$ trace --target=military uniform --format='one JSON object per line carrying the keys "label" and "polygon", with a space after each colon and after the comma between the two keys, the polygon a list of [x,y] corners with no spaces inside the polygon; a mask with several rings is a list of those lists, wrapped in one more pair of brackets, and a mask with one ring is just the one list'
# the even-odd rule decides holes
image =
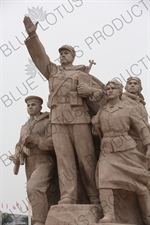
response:
{"label": "military uniform", "polygon": [[92,119],[95,127],[96,124],[97,129],[99,129],[102,135],[101,146],[101,151],[99,160],[97,168],[97,188],[123,189],[136,192],[140,194],[149,188],[150,188],[150,175],[147,168],[146,157],[138,151],[136,147],[137,145],[135,141],[129,134],[130,126],[133,126],[135,130],[138,134],[144,146],[150,144],[150,134],[145,124],[139,114],[135,111],[133,107],[127,105],[120,101],[119,103],[114,106],[110,106],[109,103]]}
{"label": "military uniform", "polygon": [[[27,194],[32,207],[32,218],[34,224],[45,224],[45,222],[50,205],[57,204],[59,196],[59,190],[55,193],[50,193],[49,191],[52,186],[55,186],[54,181],[54,176],[56,172],[56,165],[54,149],[52,140],[51,123],[49,119],[49,112],[45,112],[40,114],[37,118],[31,117],[29,119],[21,128],[20,139],[16,145],[15,154],[16,167],[18,163],[23,164],[25,163],[25,167],[27,180]],[[34,138],[34,140],[38,138],[38,145],[33,143],[26,145],[26,139],[30,136]],[[53,195],[55,195],[55,199],[54,201]]]}
{"label": "military uniform", "polygon": [[[133,107],[136,111],[141,116],[143,121],[150,130],[150,127],[148,123],[148,115],[147,111],[145,107],[145,103],[143,98],[138,95],[139,96],[130,93],[128,92],[124,92],[122,95],[121,100],[125,103]],[[139,137],[138,133],[136,133],[136,131],[131,128],[130,133],[131,136],[133,137],[137,144],[137,148],[141,153],[145,155],[146,154],[146,150],[143,144],[142,143],[141,139]]]}
{"label": "military uniform", "polygon": [[88,197],[93,204],[92,198],[99,196],[95,185],[95,174],[96,160],[90,128],[89,126],[91,119],[88,113],[88,108],[86,104],[85,99],[79,96],[77,90],[77,86],[81,80],[91,84],[93,92],[91,96],[89,97],[91,101],[99,101],[102,97],[102,91],[97,84],[91,77],[91,76],[85,73],[85,66],[83,65],[66,67],[58,66],[52,63],[46,53],[44,48],[39,40],[36,34],[32,38],[28,38],[25,42],[29,52],[35,64],[42,74],[46,77],[49,82],[50,96],[49,95],[48,105],[51,109],[52,132],[55,151],[56,152],[58,169],[60,190],[61,194],[61,199],[59,203],[78,203],[78,196],[77,192],[78,188],[77,184],[78,182],[78,175],[80,174],[82,182],[86,191]]}
{"label": "military uniform", "polygon": [[[145,155],[138,151],[136,141],[129,135],[130,127],[132,127],[136,134],[138,134],[144,146],[150,146],[150,133],[141,116],[136,112],[134,108],[120,101],[120,102],[114,105],[110,105],[109,103],[99,111],[97,115],[93,117],[92,121],[94,125],[93,131],[98,133],[102,135],[101,146],[101,151],[99,161],[97,165],[97,187],[99,188],[100,198],[101,202],[105,202],[105,206],[102,206],[103,208],[104,218],[98,222],[116,222],[114,205],[114,200],[113,189],[121,189],[137,193],[137,199],[138,205],[140,209],[142,219],[145,225],[150,225],[150,204],[149,206],[150,198],[149,194],[150,182],[150,174],[148,170],[147,160]],[[112,196],[113,202],[110,202],[110,196]],[[107,205],[108,206],[106,212],[104,207]]]}

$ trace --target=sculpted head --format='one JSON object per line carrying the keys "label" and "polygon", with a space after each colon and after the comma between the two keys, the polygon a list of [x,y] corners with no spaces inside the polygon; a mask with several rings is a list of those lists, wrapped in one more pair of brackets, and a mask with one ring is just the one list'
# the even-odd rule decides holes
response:
{"label": "sculpted head", "polygon": [[106,85],[106,93],[109,99],[112,98],[118,97],[120,98],[122,94],[123,90],[123,86],[118,80],[114,79],[115,80],[108,81],[108,83]]}
{"label": "sculpted head", "polygon": [[25,101],[27,105],[27,111],[30,116],[36,116],[40,114],[42,108],[43,100],[43,99],[38,96],[27,96],[29,97],[25,98]]}
{"label": "sculpted head", "polygon": [[60,59],[61,65],[72,65],[73,62],[76,54],[75,50],[72,46],[68,45],[65,45],[61,46],[58,50],[60,54]]}
{"label": "sculpted head", "polygon": [[140,78],[136,77],[129,77],[127,80],[125,88],[126,91],[132,94],[137,94],[138,95],[142,90],[142,86]]}

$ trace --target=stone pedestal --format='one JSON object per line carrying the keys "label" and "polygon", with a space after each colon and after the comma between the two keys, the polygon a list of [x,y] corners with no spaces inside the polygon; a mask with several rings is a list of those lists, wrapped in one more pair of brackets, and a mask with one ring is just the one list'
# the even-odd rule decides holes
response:
{"label": "stone pedestal", "polygon": [[143,223],[141,218],[141,214],[138,205],[136,193],[130,191],[122,190],[115,190],[113,191],[115,198],[115,208],[116,222],[122,224],[133,224],[142,225]]}
{"label": "stone pedestal", "polygon": [[[58,205],[55,205],[50,208],[45,225],[95,225],[99,224],[108,225],[113,225],[111,224],[103,223],[98,223],[98,222],[103,216],[102,210],[100,205],[78,204],[62,204]],[[138,205],[136,193],[122,190],[114,190],[115,203],[115,209],[116,221],[117,222],[112,224],[114,225],[122,224],[135,225],[144,225],[142,221],[141,216]]]}
{"label": "stone pedestal", "polygon": [[135,224],[126,224],[122,223],[124,224],[118,223],[94,223],[91,225],[137,225]]}
{"label": "stone pedestal", "polygon": [[102,210],[100,206],[101,205],[82,205],[68,204],[64,204],[62,205],[58,205],[52,206],[50,210],[49,211],[45,225],[91,225],[98,222],[103,216],[102,215]]}

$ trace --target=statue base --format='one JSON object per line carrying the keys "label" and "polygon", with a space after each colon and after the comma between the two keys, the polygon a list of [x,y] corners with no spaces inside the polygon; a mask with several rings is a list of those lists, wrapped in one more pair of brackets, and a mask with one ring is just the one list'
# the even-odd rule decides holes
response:
{"label": "statue base", "polygon": [[93,205],[79,204],[81,205],[75,204],[59,204],[61,205],[56,205],[51,207],[48,214],[45,225],[93,225],[93,224],[98,222],[103,216],[101,206],[99,205]]}
{"label": "statue base", "polygon": [[136,193],[135,193],[131,191],[121,190],[115,190],[113,191],[115,198],[114,196],[115,202],[115,208],[116,222],[120,224],[131,224],[142,225],[143,223],[141,218],[141,214],[138,205],[137,197]]}
{"label": "statue base", "polygon": [[[109,223],[98,223],[99,220],[103,218],[103,216],[102,209],[100,205],[84,204],[61,204],[59,205],[55,205],[51,206],[50,210],[49,210],[45,225],[94,225],[98,224],[109,225],[113,225]],[[140,212],[138,206],[136,194],[133,192],[126,191],[122,190],[114,190],[115,200],[115,209],[116,221],[117,222],[112,224],[115,225],[123,224],[134,225],[144,225],[142,221]]]}
{"label": "statue base", "polygon": [[124,224],[118,223],[94,223],[91,225],[138,225],[136,224],[131,224],[125,223],[127,224],[123,223]]}

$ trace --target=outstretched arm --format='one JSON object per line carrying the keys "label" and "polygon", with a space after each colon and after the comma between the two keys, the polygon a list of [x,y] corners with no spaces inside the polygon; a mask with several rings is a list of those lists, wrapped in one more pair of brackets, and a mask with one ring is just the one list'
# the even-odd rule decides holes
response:
{"label": "outstretched arm", "polygon": [[25,17],[23,21],[25,28],[29,36],[28,37],[25,41],[26,46],[31,57],[34,63],[39,70],[42,74],[42,75],[48,79],[49,79],[50,74],[55,74],[57,70],[57,69],[56,65],[51,62],[46,52],[44,47],[40,41],[36,33],[38,22],[35,24],[33,24],[33,23],[29,17]]}

